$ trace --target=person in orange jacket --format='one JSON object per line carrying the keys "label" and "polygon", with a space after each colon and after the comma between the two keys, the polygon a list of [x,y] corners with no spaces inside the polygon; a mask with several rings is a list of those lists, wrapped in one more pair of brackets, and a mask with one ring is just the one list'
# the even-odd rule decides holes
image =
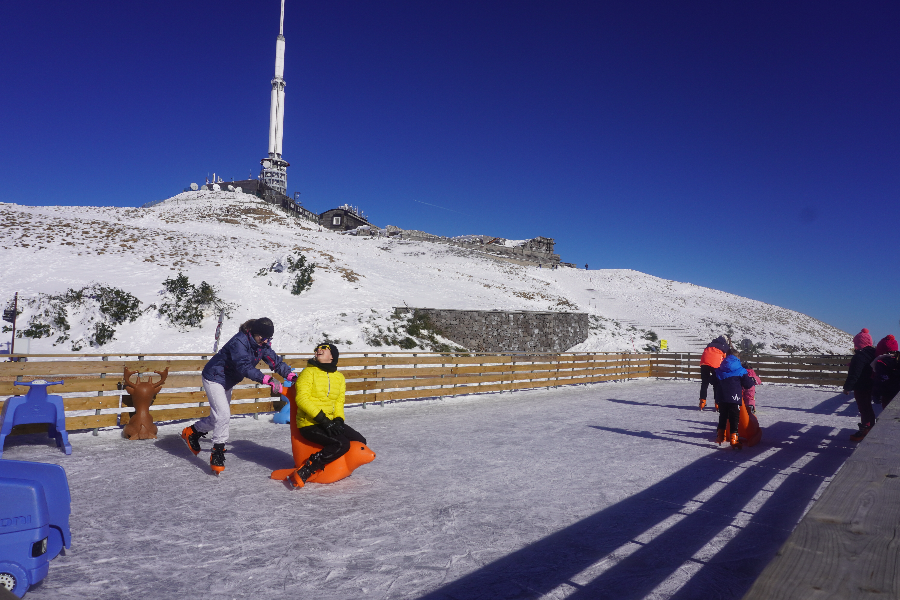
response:
{"label": "person in orange jacket", "polygon": [[701,384],[699,406],[701,411],[705,408],[707,401],[708,384],[713,384],[713,389],[714,399],[716,403],[716,410],[718,410],[718,381],[715,373],[715,369],[719,368],[730,348],[730,344],[725,336],[719,336],[707,345],[701,356]]}

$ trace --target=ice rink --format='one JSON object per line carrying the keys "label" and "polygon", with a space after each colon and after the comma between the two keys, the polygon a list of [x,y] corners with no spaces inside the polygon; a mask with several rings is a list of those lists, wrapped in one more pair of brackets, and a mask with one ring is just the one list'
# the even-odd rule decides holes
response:
{"label": "ice rink", "polygon": [[763,442],[738,452],[712,444],[718,414],[697,411],[698,383],[637,380],[577,386],[347,408],[347,422],[365,435],[378,458],[344,481],[294,490],[267,477],[272,469],[292,466],[288,426],[272,424],[270,415],[232,419],[225,474],[212,476],[208,464],[209,441],[196,459],[178,436],[185,423],[160,426],[159,440],[127,441],[115,430],[70,435],[74,454],[65,456],[42,435],[9,438],[2,458],[57,463],[66,468],[72,495],[72,548],[51,563],[48,578],[25,595],[32,600],[48,599],[291,598],[340,599],[366,598],[489,599],[576,598],[740,599],[855,447],[848,439],[858,419],[854,402],[833,389],[764,385],[756,392]]}

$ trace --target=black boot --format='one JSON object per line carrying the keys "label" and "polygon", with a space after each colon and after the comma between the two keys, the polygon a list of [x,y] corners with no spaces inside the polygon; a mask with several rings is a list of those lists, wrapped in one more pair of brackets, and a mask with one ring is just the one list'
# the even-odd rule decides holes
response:
{"label": "black boot", "polygon": [[859,442],[863,440],[871,429],[871,425],[866,426],[862,423],[858,423],[859,429],[855,434],[851,435],[849,439],[855,442]]}
{"label": "black boot", "polygon": [[213,472],[218,474],[224,471],[225,453],[226,451],[224,443],[218,443],[213,445],[213,448],[210,457],[210,465]]}
{"label": "black boot", "polygon": [[297,470],[296,475],[302,482],[300,487],[317,471],[323,468],[321,457],[321,453],[317,452],[309,457],[301,467]]}
{"label": "black boot", "polygon": [[195,426],[191,425],[183,430],[181,436],[195,456],[198,455],[201,450],[199,443],[199,439],[206,436],[208,433],[196,430]]}

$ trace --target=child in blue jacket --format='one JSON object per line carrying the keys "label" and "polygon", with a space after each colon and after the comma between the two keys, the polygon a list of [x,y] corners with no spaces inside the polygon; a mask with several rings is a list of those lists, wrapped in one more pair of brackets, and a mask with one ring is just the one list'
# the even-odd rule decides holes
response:
{"label": "child in blue jacket", "polygon": [[717,432],[716,442],[721,445],[725,440],[726,424],[730,429],[730,445],[736,449],[741,449],[738,432],[740,408],[744,390],[755,386],[756,382],[741,364],[739,358],[733,350],[729,350],[721,364],[715,371],[719,387],[719,422]]}

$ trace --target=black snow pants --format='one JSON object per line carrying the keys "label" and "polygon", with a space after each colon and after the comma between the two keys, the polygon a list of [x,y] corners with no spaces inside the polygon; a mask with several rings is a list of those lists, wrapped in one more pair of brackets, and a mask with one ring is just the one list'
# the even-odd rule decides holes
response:
{"label": "black snow pants", "polygon": [[713,389],[714,401],[718,402],[718,381],[714,369],[708,365],[701,365],[701,380],[700,399],[705,400],[707,399],[708,386],[712,383]]}
{"label": "black snow pants", "polygon": [[861,424],[864,427],[868,428],[872,427],[875,423],[876,418],[872,404],[872,395],[871,388],[867,390],[855,390],[854,393],[855,400],[860,414]]}
{"label": "black snow pants", "polygon": [[719,404],[719,421],[718,428],[724,430],[728,424],[731,433],[738,433],[740,409],[740,404],[726,402]]}
{"label": "black snow pants", "polygon": [[306,439],[312,442],[323,446],[322,450],[312,456],[317,456],[320,463],[316,468],[321,468],[345,454],[349,451],[352,442],[359,442],[366,445],[366,439],[359,433],[344,423],[343,433],[335,437],[330,436],[318,425],[307,426],[299,429],[299,433]]}

